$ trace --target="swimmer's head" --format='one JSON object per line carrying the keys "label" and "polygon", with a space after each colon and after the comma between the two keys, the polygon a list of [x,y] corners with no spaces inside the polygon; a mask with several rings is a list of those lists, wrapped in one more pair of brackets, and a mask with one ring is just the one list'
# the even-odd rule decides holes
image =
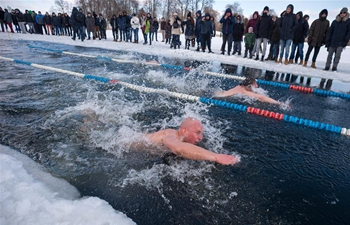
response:
{"label": "swimmer's head", "polygon": [[258,86],[256,80],[253,78],[247,77],[249,78],[247,78],[240,83],[240,86],[244,87],[246,89],[251,91],[252,87],[253,87],[257,88]]}
{"label": "swimmer's head", "polygon": [[183,141],[188,143],[195,144],[201,141],[202,140],[203,128],[203,127],[200,121],[194,118],[190,117],[186,118],[182,121],[182,122],[179,129],[179,135],[183,137]]}

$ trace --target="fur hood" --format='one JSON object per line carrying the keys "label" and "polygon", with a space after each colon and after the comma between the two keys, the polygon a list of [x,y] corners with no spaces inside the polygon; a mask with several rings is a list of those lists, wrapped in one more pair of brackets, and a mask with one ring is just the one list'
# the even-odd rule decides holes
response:
{"label": "fur hood", "polygon": [[[350,15],[349,16],[349,12],[347,12],[345,17],[343,18],[343,22],[344,22],[348,20]],[[336,21],[338,22],[342,22],[340,21],[342,20],[339,13],[336,17]]]}

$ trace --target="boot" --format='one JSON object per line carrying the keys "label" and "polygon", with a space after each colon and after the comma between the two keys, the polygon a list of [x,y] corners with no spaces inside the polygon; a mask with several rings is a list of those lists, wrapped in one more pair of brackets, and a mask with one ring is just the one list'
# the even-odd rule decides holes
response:
{"label": "boot", "polygon": [[[289,60],[287,64],[285,62],[286,66],[288,64],[293,64],[293,59],[289,59]],[[286,58],[286,60],[287,60],[287,59]]]}
{"label": "boot", "polygon": [[284,62],[285,65],[288,65],[290,61],[291,61],[292,65],[293,64],[293,60],[292,60],[288,60],[287,57]]}
{"label": "boot", "polygon": [[333,72],[336,72],[337,70],[337,68],[333,66],[332,69]]}
{"label": "boot", "polygon": [[303,65],[303,60],[300,60],[299,64],[297,65]]}
{"label": "boot", "polygon": [[304,61],[303,66],[306,67],[307,67],[307,61]]}
{"label": "boot", "polygon": [[331,68],[328,66],[327,66],[322,70],[327,71]]}
{"label": "boot", "polygon": [[264,60],[269,61],[267,60],[271,60],[273,59],[269,56]]}
{"label": "boot", "polygon": [[255,60],[259,60],[259,58],[258,53],[255,58]]}
{"label": "boot", "polygon": [[197,51],[201,50],[200,49],[199,45],[196,50]]}
{"label": "boot", "polygon": [[264,55],[261,56],[261,61],[264,62]]}
{"label": "boot", "polygon": [[311,67],[315,69],[316,69],[315,62],[312,62]]}
{"label": "boot", "polygon": [[[281,64],[282,62],[282,58],[279,58],[278,63]],[[277,57],[276,58],[277,60]]]}

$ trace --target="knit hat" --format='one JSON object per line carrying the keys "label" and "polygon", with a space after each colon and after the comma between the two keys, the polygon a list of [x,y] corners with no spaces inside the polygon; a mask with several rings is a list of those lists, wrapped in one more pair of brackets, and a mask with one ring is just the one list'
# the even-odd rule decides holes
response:
{"label": "knit hat", "polygon": [[343,10],[340,11],[340,13],[348,13],[348,8],[345,7],[341,9]]}
{"label": "knit hat", "polygon": [[188,12],[187,17],[191,17],[191,12]]}
{"label": "knit hat", "polygon": [[249,27],[248,30],[248,32],[253,32],[253,27]]}
{"label": "knit hat", "polygon": [[263,11],[267,10],[265,11],[269,11],[269,7],[267,6],[265,6],[263,10]]}

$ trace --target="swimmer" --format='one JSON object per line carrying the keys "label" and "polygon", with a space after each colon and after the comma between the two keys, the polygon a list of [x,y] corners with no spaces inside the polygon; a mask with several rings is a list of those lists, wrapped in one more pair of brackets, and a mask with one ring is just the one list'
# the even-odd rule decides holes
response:
{"label": "swimmer", "polygon": [[154,133],[146,134],[145,136],[152,144],[163,145],[165,146],[175,154],[187,159],[212,161],[224,165],[232,165],[238,162],[240,160],[236,157],[231,155],[219,154],[212,152],[200,147],[195,145],[202,140],[203,127],[200,121],[191,117],[188,117],[183,120],[178,130],[170,129],[165,129]]}
{"label": "swimmer", "polygon": [[257,88],[258,86],[256,80],[252,78],[247,78],[241,82],[240,85],[233,88],[227,91],[217,92],[214,95],[214,97],[223,97],[232,96],[238,94],[240,94],[258,99],[260,101],[274,104],[281,105],[281,103],[269,97],[256,93],[253,92],[253,88],[251,87]]}

